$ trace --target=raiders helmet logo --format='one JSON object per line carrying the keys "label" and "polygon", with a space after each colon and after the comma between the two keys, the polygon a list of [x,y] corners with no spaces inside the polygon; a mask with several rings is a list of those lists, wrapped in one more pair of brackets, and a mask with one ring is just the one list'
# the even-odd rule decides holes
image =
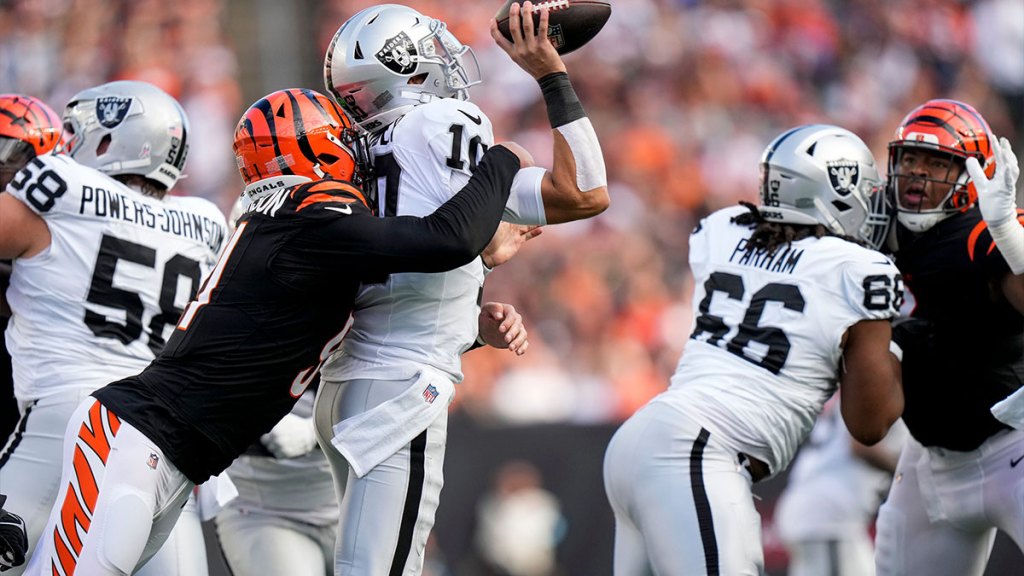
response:
{"label": "raiders helmet logo", "polygon": [[417,67],[413,59],[417,54],[415,46],[407,34],[402,32],[387,41],[380,51],[378,51],[375,56],[385,67],[401,75],[410,75]]}
{"label": "raiders helmet logo", "polygon": [[111,129],[119,125],[125,118],[133,100],[131,97],[126,97],[109,96],[98,98],[96,102],[96,112],[100,124],[106,128]]}
{"label": "raiders helmet logo", "polygon": [[859,184],[859,164],[855,161],[841,160],[827,163],[829,179],[832,187],[840,196],[845,196],[850,194],[856,190]]}

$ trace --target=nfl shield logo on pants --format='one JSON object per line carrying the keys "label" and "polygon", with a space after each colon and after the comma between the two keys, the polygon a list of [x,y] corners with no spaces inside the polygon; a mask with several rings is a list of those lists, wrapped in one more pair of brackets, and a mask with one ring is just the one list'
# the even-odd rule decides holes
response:
{"label": "nfl shield logo on pants", "polygon": [[438,395],[438,391],[434,385],[428,385],[423,392],[423,397],[427,403],[431,403],[435,400]]}

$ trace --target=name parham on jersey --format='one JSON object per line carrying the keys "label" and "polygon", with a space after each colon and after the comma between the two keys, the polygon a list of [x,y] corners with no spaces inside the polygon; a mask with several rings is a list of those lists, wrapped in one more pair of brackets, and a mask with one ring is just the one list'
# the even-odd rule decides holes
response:
{"label": "name parham on jersey", "polygon": [[79,214],[121,221],[156,230],[185,238],[204,242],[213,251],[218,253],[225,239],[225,230],[220,223],[202,214],[181,210],[168,206],[156,206],[134,200],[124,193],[86,185],[81,185]]}
{"label": "name parham on jersey", "polygon": [[763,249],[747,250],[748,238],[743,238],[738,241],[728,262],[758,268],[771,272],[793,274],[805,250],[794,248],[790,245],[784,246],[774,252]]}

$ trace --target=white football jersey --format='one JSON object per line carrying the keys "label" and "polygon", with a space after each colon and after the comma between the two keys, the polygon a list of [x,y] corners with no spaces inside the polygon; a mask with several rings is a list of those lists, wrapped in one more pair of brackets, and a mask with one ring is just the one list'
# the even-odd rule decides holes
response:
{"label": "white football jersey", "polygon": [[[341,347],[322,368],[324,380],[338,381],[356,378],[405,379],[415,375],[420,365],[427,364],[447,373],[457,382],[462,381],[461,356],[475,341],[485,272],[482,260],[477,260],[446,273],[392,273],[384,283],[364,286],[356,300],[353,325]],[[382,132],[371,149],[377,181],[378,213],[381,217],[401,215],[427,216],[465,186],[487,148],[494,144],[491,122],[475,104],[455,99],[439,99],[416,107]]]}
{"label": "white football jersey", "polygon": [[92,389],[139,372],[149,364],[171,333],[180,315],[219,255],[226,233],[225,217],[213,203],[199,198],[167,196],[162,200],[141,194],[106,175],[63,156],[42,156],[32,161],[10,184],[7,191],[43,218],[51,232],[51,246],[35,256],[15,260],[7,295],[13,314],[6,332],[6,343],[11,356],[16,395],[22,402],[73,389]]}
{"label": "white football jersey", "polygon": [[695,282],[693,330],[667,391],[653,401],[667,402],[687,414],[736,451],[746,453],[768,463],[773,475],[786,468],[826,402],[837,388],[842,338],[849,326],[866,319],[888,319],[897,315],[902,297],[902,281],[894,264],[884,255],[836,237],[806,238],[781,247],[774,253],[744,250],[753,229],[729,221],[748,209],[738,206],[719,210],[703,220],[691,236],[689,259]]}

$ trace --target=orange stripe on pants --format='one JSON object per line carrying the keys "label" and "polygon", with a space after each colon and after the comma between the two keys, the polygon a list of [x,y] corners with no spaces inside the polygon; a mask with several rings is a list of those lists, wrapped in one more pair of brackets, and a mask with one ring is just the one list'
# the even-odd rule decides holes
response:
{"label": "orange stripe on pants", "polygon": [[[77,565],[77,558],[74,556],[61,539],[57,529],[53,532],[55,551],[66,576],[73,576]],[[53,564],[52,568],[55,573],[58,569]]]}
{"label": "orange stripe on pants", "polygon": [[[75,471],[79,481],[70,483],[67,488],[64,501],[61,508],[60,525],[76,557],[80,555],[82,547],[82,542],[78,534],[78,525],[82,527],[83,531],[87,533],[91,524],[90,514],[94,507],[97,492],[91,471],[85,461],[85,457],[80,447],[76,446],[75,455]],[[92,501],[86,500],[85,505],[89,510],[88,513],[76,495],[74,488],[76,483],[82,486],[89,484],[92,495]],[[87,479],[84,483],[83,476]]]}
{"label": "orange stripe on pants", "polygon": [[88,421],[82,425],[79,431],[79,438],[92,448],[104,463],[105,463],[109,454],[110,444],[104,428],[102,424],[101,413],[102,406],[97,400],[89,410]]}

